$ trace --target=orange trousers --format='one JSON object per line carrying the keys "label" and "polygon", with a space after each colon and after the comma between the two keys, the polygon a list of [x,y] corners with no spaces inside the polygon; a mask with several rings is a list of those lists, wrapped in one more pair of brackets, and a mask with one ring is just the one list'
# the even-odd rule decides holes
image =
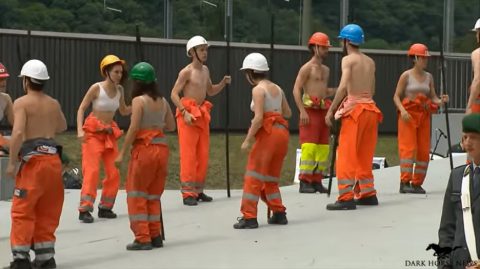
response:
{"label": "orange trousers", "polygon": [[104,209],[112,209],[114,205],[120,182],[120,175],[114,161],[118,153],[117,139],[121,136],[121,132],[115,122],[110,125],[103,124],[91,114],[86,120],[83,128],[85,132],[85,140],[82,144],[82,164],[83,182],[80,201],[79,211],[82,212],[88,211],[92,212],[94,203],[97,195],[97,188],[100,172],[100,161],[103,161],[105,174],[106,175],[102,182],[103,187],[101,199],[99,204],[99,208]]}
{"label": "orange trousers", "polygon": [[37,155],[33,156],[26,162],[22,163],[22,166],[16,177],[15,188],[11,213],[12,223],[10,239],[11,243],[11,248],[14,259],[29,259],[29,252],[32,247],[35,252],[35,259],[39,261],[46,261],[53,257],[56,238],[54,234],[59,224],[64,198],[64,190],[62,178],[62,167],[60,157],[56,154],[54,155]]}
{"label": "orange trousers", "polygon": [[245,219],[257,218],[257,207],[260,197],[273,212],[285,212],[286,209],[282,202],[279,186],[279,181],[282,167],[288,148],[289,133],[287,122],[277,113],[269,112],[264,118],[264,127],[257,132],[256,141],[249,154],[248,161],[244,178],[243,194],[241,204],[241,211]]}
{"label": "orange trousers", "polygon": [[[339,193],[338,201],[347,201],[355,198],[361,199],[376,195],[376,191],[374,187],[374,179],[372,171],[372,165],[377,139],[378,124],[382,118],[381,112],[374,103],[359,103],[347,114],[341,118],[341,128],[339,138],[336,171]],[[354,191],[354,185],[356,186]]]}
{"label": "orange trousers", "polygon": [[436,111],[437,107],[424,95],[418,95],[415,99],[411,100],[405,97],[402,104],[411,117],[410,121],[404,121],[398,113],[398,142],[400,162],[400,170],[401,172],[400,179],[402,183],[410,183],[419,186],[423,184],[426,175],[429,162],[430,140],[431,112]]}
{"label": "orange trousers", "polygon": [[205,180],[207,172],[209,155],[210,121],[210,112],[212,105],[206,100],[201,106],[197,105],[193,99],[183,97],[181,101],[186,110],[197,119],[190,126],[185,122],[181,112],[177,109],[176,115],[180,153],[180,170],[181,190],[183,198],[192,197],[197,198],[199,193],[202,193],[205,186]]}
{"label": "orange trousers", "polygon": [[169,150],[163,135],[151,139],[159,141],[154,144],[146,143],[136,143],[131,152],[131,157],[128,170],[128,174],[126,186],[128,211],[130,222],[130,227],[137,241],[143,243],[150,242],[151,238],[158,237],[161,233],[161,226],[160,219],[161,215],[160,206],[160,198],[164,191],[167,173]]}
{"label": "orange trousers", "polygon": [[480,96],[477,96],[477,97],[472,105],[471,109],[473,113],[480,113]]}

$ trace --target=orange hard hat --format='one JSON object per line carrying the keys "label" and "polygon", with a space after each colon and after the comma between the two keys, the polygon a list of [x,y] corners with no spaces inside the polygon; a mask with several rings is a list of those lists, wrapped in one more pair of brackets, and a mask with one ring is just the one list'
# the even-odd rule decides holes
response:
{"label": "orange hard hat", "polygon": [[326,34],[320,32],[316,32],[311,36],[309,40],[308,45],[316,45],[320,46],[331,47],[330,43],[329,38]]}
{"label": "orange hard hat", "polygon": [[429,57],[430,55],[427,46],[423,45],[425,44],[418,43],[412,44],[408,51],[408,56],[414,56]]}
{"label": "orange hard hat", "polygon": [[100,72],[102,76],[105,76],[104,71],[106,67],[113,64],[120,63],[124,66],[126,62],[118,57],[114,55],[106,55],[102,60],[100,64]]}

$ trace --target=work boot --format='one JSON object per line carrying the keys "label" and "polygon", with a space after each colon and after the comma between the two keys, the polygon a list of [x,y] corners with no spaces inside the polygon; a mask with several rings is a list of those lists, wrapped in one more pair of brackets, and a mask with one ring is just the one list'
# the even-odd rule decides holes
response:
{"label": "work boot", "polygon": [[163,239],[161,235],[158,236],[153,238],[151,238],[151,244],[153,248],[162,248],[163,246]]}
{"label": "work boot", "polygon": [[360,199],[356,199],[355,201],[356,205],[370,206],[379,205],[378,200],[376,195],[374,195],[372,196]]}
{"label": "work boot", "polygon": [[237,219],[238,221],[238,223],[236,223],[233,225],[234,229],[251,229],[258,228],[258,223],[256,218],[246,219],[242,217],[241,217]]}
{"label": "work boot", "polygon": [[10,263],[10,267],[7,268],[14,269],[31,269],[33,268],[31,264],[30,260],[26,259],[15,259],[14,261]]}
{"label": "work boot", "polygon": [[399,193],[411,193],[413,190],[413,188],[412,188],[410,183],[405,183],[401,182],[400,185]]}
{"label": "work boot", "polygon": [[210,202],[214,199],[211,197],[206,195],[206,194],[202,192],[203,193],[199,193],[197,198],[196,199],[197,201]]}
{"label": "work boot", "polygon": [[416,194],[426,194],[426,191],[419,185],[413,185],[412,183],[411,187],[412,185],[412,191],[409,193]]}
{"label": "work boot", "polygon": [[323,186],[322,182],[316,182],[312,184],[314,189],[318,192],[321,193],[328,193],[328,189]]}
{"label": "work boot", "polygon": [[36,260],[33,262],[33,268],[36,269],[52,269],[57,268],[56,266],[56,262],[54,258],[53,257],[48,260],[44,261],[40,261]]}
{"label": "work boot", "polygon": [[356,209],[356,205],[353,199],[352,200],[344,201],[337,201],[334,203],[327,204],[326,210],[352,210]]}
{"label": "work boot", "polygon": [[127,245],[126,248],[128,250],[152,250],[152,244],[150,242],[142,243],[141,243],[136,240],[134,240],[134,242]]}
{"label": "work boot", "polygon": [[268,219],[268,224],[277,224],[284,225],[288,224],[288,221],[286,217],[286,212],[273,212],[273,216]]}
{"label": "work boot", "polygon": [[193,197],[191,196],[189,196],[183,199],[183,204],[189,206],[194,206],[198,205],[198,204],[197,200]]}
{"label": "work boot", "polygon": [[92,215],[91,215],[89,211],[85,211],[87,212],[80,212],[79,215],[79,220],[80,220],[84,223],[93,223],[94,219]]}
{"label": "work boot", "polygon": [[103,218],[112,219],[117,218],[117,215],[110,209],[103,209],[99,208],[98,212],[98,216],[99,218]]}
{"label": "work boot", "polygon": [[299,191],[301,193],[315,193],[317,191],[311,183],[305,182],[301,180],[300,182]]}

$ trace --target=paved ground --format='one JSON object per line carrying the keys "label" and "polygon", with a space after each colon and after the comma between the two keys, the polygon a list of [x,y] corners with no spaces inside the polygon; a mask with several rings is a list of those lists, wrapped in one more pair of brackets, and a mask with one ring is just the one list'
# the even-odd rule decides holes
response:
{"label": "paved ground", "polygon": [[[120,218],[113,220],[95,220],[94,224],[81,224],[77,219],[78,191],[67,190],[60,227],[57,232],[56,260],[59,268],[273,268],[433,268],[434,256],[424,250],[429,243],[436,242],[443,198],[450,169],[447,158],[431,162],[425,186],[428,195],[399,194],[399,167],[393,167],[375,171],[376,184],[380,205],[374,208],[360,207],[355,211],[333,212],[325,210],[326,203],[334,201],[337,191],[330,198],[319,194],[298,194],[298,185],[281,188],[282,196],[286,206],[289,222],[288,226],[271,226],[266,223],[266,208],[260,203],[259,218],[260,228],[255,230],[234,230],[232,226],[239,214],[241,190],[233,190],[231,199],[226,197],[226,191],[206,191],[216,199],[211,203],[203,203],[196,207],[186,207],[182,205],[179,191],[167,191],[162,198],[167,241],[164,248],[150,251],[130,252],[125,250],[125,245],[134,239],[129,227],[124,191],[120,192],[115,209]],[[0,202],[0,266],[7,265],[11,258],[9,243],[10,217],[10,202]],[[464,163],[464,158],[456,157],[455,164]],[[415,260],[419,266],[411,266]]]}

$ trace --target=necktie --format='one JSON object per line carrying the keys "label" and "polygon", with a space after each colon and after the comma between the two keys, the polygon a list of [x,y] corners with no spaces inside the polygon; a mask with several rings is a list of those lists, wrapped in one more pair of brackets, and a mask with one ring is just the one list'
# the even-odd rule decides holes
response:
{"label": "necktie", "polygon": [[480,193],[480,167],[477,166],[474,171],[473,178],[473,189],[474,197],[478,196]]}

